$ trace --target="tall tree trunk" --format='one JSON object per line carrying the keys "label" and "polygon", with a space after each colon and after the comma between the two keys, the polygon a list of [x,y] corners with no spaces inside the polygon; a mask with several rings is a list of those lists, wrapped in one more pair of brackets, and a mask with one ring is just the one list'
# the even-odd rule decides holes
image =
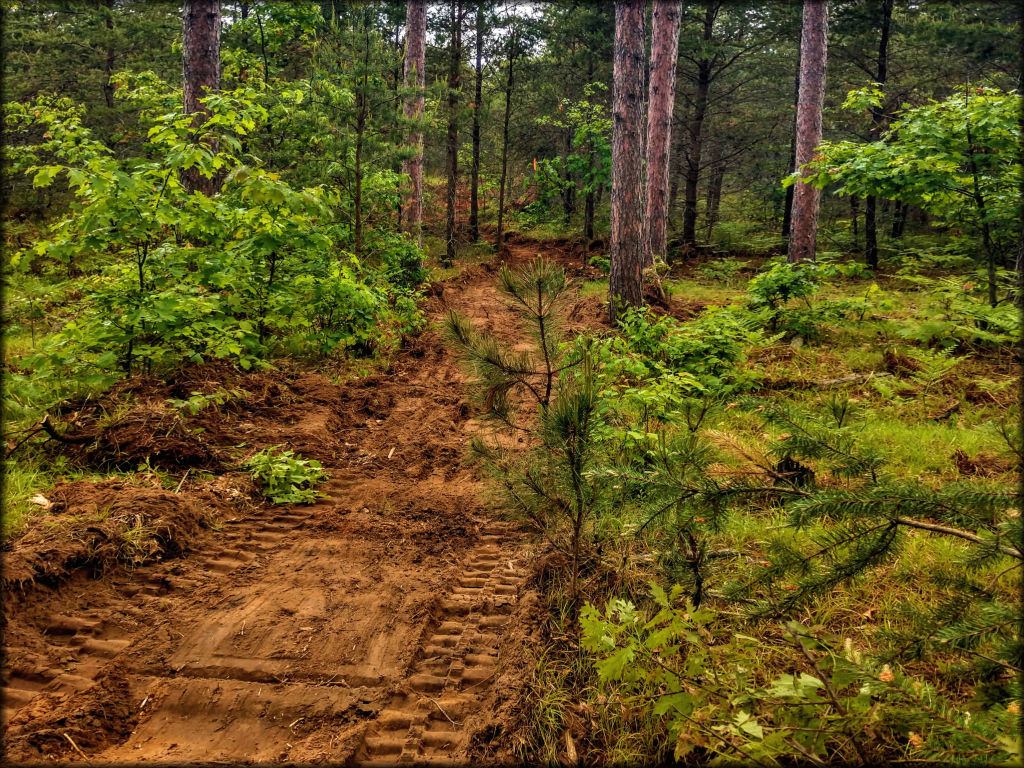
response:
{"label": "tall tree trunk", "polygon": [[890,237],[896,239],[902,237],[904,229],[909,206],[901,201],[896,201],[891,227]]}
{"label": "tall tree trunk", "polygon": [[715,224],[717,223],[725,171],[725,164],[721,147],[714,152],[707,192],[705,217],[706,235],[706,240],[710,241],[712,236]]}
{"label": "tall tree trunk", "polygon": [[575,187],[569,166],[568,158],[572,152],[573,144],[573,128],[567,127],[564,132],[563,157],[562,155],[564,172],[562,193],[563,211],[563,221],[567,226],[570,222],[572,214],[575,209]]}
{"label": "tall tree trunk", "polygon": [[994,307],[998,305],[996,286],[996,256],[994,244],[992,240],[990,224],[988,218],[986,201],[981,191],[979,176],[975,155],[978,151],[973,142],[970,121],[968,120],[965,127],[967,144],[967,151],[969,159],[968,168],[971,173],[973,197],[981,230],[987,266],[987,286],[990,305]]}
{"label": "tall tree trunk", "polygon": [[873,270],[878,268],[877,227],[876,215],[877,213],[877,198],[874,196],[868,196],[865,200],[865,243],[864,252],[866,265]]}
{"label": "tall tree trunk", "polygon": [[[881,0],[880,34],[876,68],[876,82],[883,87],[887,80],[888,48],[893,7],[893,0]],[[876,220],[876,197],[867,196],[865,208],[865,262],[870,269],[878,269],[877,225]],[[885,126],[886,117],[882,107],[874,107],[871,111],[872,120],[871,139],[876,142],[881,136]]]}
{"label": "tall tree trunk", "polygon": [[[797,141],[796,164],[800,167],[811,161],[822,136],[822,112],[825,88],[828,13],[827,0],[804,0],[801,45],[801,63],[799,96],[797,110]],[[789,241],[788,260],[794,262],[814,259],[816,244],[820,190],[807,183],[797,180],[794,193],[791,236]]]}
{"label": "tall tree trunk", "polygon": [[646,153],[646,194],[647,230],[645,263],[651,264],[654,256],[665,257],[667,248],[667,226],[671,137],[679,31],[682,8],[680,0],[654,0],[652,19],[651,70],[648,100],[648,135]]}
{"label": "tall tree trunk", "polygon": [[514,79],[513,73],[516,41],[516,31],[514,26],[510,29],[505,94],[505,100],[502,135],[501,166],[499,184],[499,196],[496,241],[496,247],[501,248],[503,244],[505,196],[507,181],[507,173],[511,107]]}
{"label": "tall tree trunk", "polygon": [[641,174],[642,154],[645,41],[645,0],[616,0],[614,55],[611,222],[610,318],[613,323],[626,307],[642,305],[642,276],[645,234]]}
{"label": "tall tree trunk", "polygon": [[472,142],[471,192],[470,207],[470,218],[471,238],[473,242],[479,241],[479,209],[478,192],[480,161],[480,110],[482,98],[482,66],[484,13],[482,0],[478,0],[476,9],[475,68],[475,95],[473,109]]}
{"label": "tall tree trunk", "polygon": [[859,198],[852,195],[850,197],[850,202],[852,226],[853,244],[854,251],[859,250]]}
{"label": "tall tree trunk", "polygon": [[[587,152],[590,158],[589,166],[590,170],[590,175],[587,182],[584,197],[584,211],[583,232],[584,240],[583,263],[585,267],[589,262],[590,245],[594,238],[594,226],[596,191],[593,184],[593,175],[596,171],[595,164],[594,150],[592,142],[588,142]],[[594,78],[594,59],[593,52],[588,48],[587,65],[587,84],[592,83]]]}
{"label": "tall tree trunk", "polygon": [[104,23],[108,33],[108,37],[105,57],[103,67],[104,76],[102,85],[102,89],[106,106],[112,109],[114,105],[114,88],[111,78],[116,64],[116,50],[113,37],[114,27],[114,0],[106,0],[106,12]]}
{"label": "tall tree trunk", "polygon": [[[403,33],[405,28],[404,24],[395,25],[391,43],[396,55],[394,66],[391,75],[391,90],[394,102],[397,106],[396,118],[400,121],[404,113],[404,101],[400,100],[400,91],[402,87],[404,76],[405,42]],[[402,232],[403,222],[403,201],[404,184],[402,179],[396,182],[398,198],[396,209],[395,228]],[[394,164],[393,169],[400,174],[404,171],[405,163],[402,161]]]}
{"label": "tall tree trunk", "polygon": [[404,87],[413,93],[405,99],[405,118],[416,123],[409,139],[416,152],[414,156],[405,161],[404,171],[409,175],[411,182],[411,192],[405,204],[408,231],[415,237],[420,248],[423,244],[422,219],[423,192],[422,187],[423,155],[423,134],[419,123],[422,119],[424,107],[426,24],[427,15],[426,0],[408,0],[407,5]]}
{"label": "tall tree trunk", "polygon": [[447,177],[446,202],[446,252],[443,265],[450,266],[454,260],[456,252],[456,203],[458,172],[458,92],[461,76],[461,52],[462,46],[461,31],[463,7],[462,0],[450,2],[451,16],[448,77],[447,81],[448,91],[447,105],[448,109],[448,120],[446,146],[446,173]]}
{"label": "tall tree trunk", "polygon": [[[688,147],[685,166],[684,189],[684,204],[681,237],[684,248],[693,248],[696,244],[696,235],[698,192],[703,144],[703,126],[707,110],[708,99],[712,77],[712,61],[706,58],[698,61],[698,73],[693,113],[688,125]],[[706,4],[702,39],[706,44],[712,40],[714,24],[719,5],[718,0],[709,0]]]}
{"label": "tall tree trunk", "polygon": [[588,264],[590,247],[594,237],[595,195],[595,191],[589,188],[584,197],[584,264]]}
{"label": "tall tree trunk", "polygon": [[[799,99],[801,59],[801,46],[798,40],[797,55],[797,61],[795,69],[793,99],[792,103],[793,115],[789,160],[786,173],[791,174],[797,169],[796,158],[796,143],[797,129],[796,112]],[[792,219],[792,208],[795,185],[791,185],[786,188],[781,237],[788,242],[791,233]]]}
{"label": "tall tree trunk", "polygon": [[[221,13],[220,0],[184,0],[183,12],[183,100],[185,113],[194,115],[192,126],[195,131],[205,122],[207,111],[200,101],[208,91],[217,91],[220,87],[220,47]],[[183,172],[183,182],[187,189],[209,195],[214,194],[219,186],[217,177],[203,177],[195,167]]]}
{"label": "tall tree trunk", "polygon": [[354,164],[354,190],[353,197],[354,219],[354,254],[357,258],[362,256],[364,236],[364,227],[362,211],[362,198],[363,164],[362,159],[366,121],[366,99],[364,95],[362,98],[357,100],[362,102],[359,107],[356,122],[356,139]]}
{"label": "tall tree trunk", "polygon": [[[675,220],[674,214],[677,210],[677,205],[680,182],[686,160],[688,130],[682,130],[678,124],[673,133],[673,140],[674,146],[670,154],[670,179],[668,209],[669,213],[669,225],[673,224]],[[682,123],[674,118],[674,123]]]}

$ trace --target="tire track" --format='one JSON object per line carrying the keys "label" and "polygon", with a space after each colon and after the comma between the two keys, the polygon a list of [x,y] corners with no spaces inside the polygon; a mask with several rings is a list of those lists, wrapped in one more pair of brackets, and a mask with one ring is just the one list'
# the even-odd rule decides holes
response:
{"label": "tire track", "polygon": [[[500,665],[499,651],[525,580],[528,551],[509,526],[493,521],[477,501],[483,483],[458,460],[471,436],[481,429],[461,395],[465,381],[459,366],[431,329],[398,358],[388,373],[337,386],[307,374],[309,413],[340,426],[326,431],[321,456],[333,455],[326,498],[311,506],[262,510],[205,532],[186,556],[99,580],[78,577],[9,620],[18,622],[23,646],[5,648],[5,737],[11,762],[88,759],[107,764],[145,761],[458,762],[467,759],[476,725],[489,710]],[[498,299],[493,265],[469,269],[432,300],[428,311],[436,321],[452,305],[482,326],[506,335],[514,326],[511,313]],[[114,705],[128,713],[108,726],[107,714]],[[312,423],[304,434],[320,434]]]}
{"label": "tire track", "polygon": [[524,556],[509,539],[509,527],[493,522],[483,532],[480,545],[474,548],[464,562],[458,585],[440,602],[438,619],[430,625],[418,650],[409,676],[376,720],[368,728],[355,760],[356,764],[387,765],[395,763],[453,763],[468,750],[472,730],[466,727],[466,717],[486,699],[486,686],[497,670],[501,628],[507,624],[525,578],[522,567],[516,565]]}

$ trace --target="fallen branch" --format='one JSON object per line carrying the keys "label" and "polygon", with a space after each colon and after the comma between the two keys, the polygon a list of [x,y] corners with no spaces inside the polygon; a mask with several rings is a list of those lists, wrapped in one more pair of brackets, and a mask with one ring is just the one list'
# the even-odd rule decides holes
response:
{"label": "fallen branch", "polygon": [[1016,548],[993,543],[973,533],[958,529],[903,517],[895,517],[892,522],[908,527],[939,533],[959,538],[979,544],[986,545],[994,545],[1001,553],[1020,560],[1024,560],[1024,554]]}
{"label": "fallen branch", "polygon": [[52,438],[64,443],[73,444],[82,444],[90,442],[94,439],[95,435],[83,436],[71,436],[63,434],[57,431],[51,423],[49,414],[46,414],[40,423],[40,428],[48,434]]}
{"label": "fallen branch", "polygon": [[62,733],[76,751],[83,759],[88,760],[88,756],[81,750],[72,738],[67,732]]}

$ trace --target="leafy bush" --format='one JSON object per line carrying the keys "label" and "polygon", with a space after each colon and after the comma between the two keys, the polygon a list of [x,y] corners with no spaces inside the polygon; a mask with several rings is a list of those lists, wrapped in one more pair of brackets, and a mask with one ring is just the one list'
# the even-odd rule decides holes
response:
{"label": "leafy bush", "polygon": [[751,280],[748,285],[749,303],[752,308],[766,308],[776,313],[792,299],[802,299],[810,306],[808,299],[816,293],[819,287],[819,266],[812,262],[791,263],[783,261],[775,261]]}
{"label": "leafy bush", "polygon": [[[54,223],[46,236],[10,256],[10,266],[19,272],[57,263],[94,273],[81,284],[81,300],[74,315],[22,363],[41,378],[110,381],[119,374],[164,372],[182,363],[226,358],[244,369],[262,366],[282,340],[299,336],[313,354],[326,355],[340,349],[366,355],[390,344],[389,331],[400,335],[423,325],[411,288],[419,278],[419,251],[405,236],[394,234],[368,237],[367,257],[380,265],[374,270],[340,249],[352,236],[339,213],[343,205],[337,189],[322,185],[301,187],[259,165],[254,155],[243,152],[243,142],[253,142],[269,121],[268,100],[278,113],[288,102],[246,86],[209,95],[205,101],[209,114],[197,136],[174,91],[151,75],[119,76],[118,95],[138,106],[147,137],[142,156],[119,157],[83,125],[83,110],[66,99],[42,96],[30,104],[7,104],[5,119],[10,134],[43,141],[8,148],[12,167],[28,174],[40,189],[64,180],[74,197],[66,216]],[[223,179],[219,191],[211,196],[188,190],[181,180],[187,170]],[[31,306],[22,315],[33,318]]]}
{"label": "leafy bush", "polygon": [[818,302],[813,301],[825,279],[834,277],[861,278],[870,276],[870,271],[858,263],[834,263],[824,255],[816,262],[803,262],[794,264],[783,261],[769,262],[764,270],[748,282],[748,307],[759,315],[762,324],[771,331],[804,338],[814,338],[820,334],[823,325],[852,316],[863,319],[877,290],[868,290],[860,300],[834,300]]}
{"label": "leafy bush", "polygon": [[659,316],[644,308],[628,310],[619,321],[621,335],[606,342],[609,351],[604,358],[606,366],[603,376],[612,380],[621,376],[631,379],[655,380],[666,376],[675,377],[678,383],[691,393],[704,392],[720,395],[744,389],[752,383],[752,375],[737,369],[736,365],[744,359],[744,346],[763,342],[763,336],[754,326],[750,317],[727,309],[708,310],[694,320],[683,323],[667,315]]}
{"label": "leafy bush", "polygon": [[280,445],[267,448],[255,454],[242,463],[242,467],[249,470],[251,477],[259,484],[262,494],[274,504],[288,504],[311,503],[324,496],[314,487],[329,477],[317,460],[303,459],[290,450],[276,452]]}
{"label": "leafy bush", "polygon": [[[995,276],[997,263],[1013,250],[1018,234],[1021,168],[1016,159],[1020,146],[1019,95],[990,87],[974,87],[945,99],[902,109],[879,140],[861,143],[850,141],[824,142],[804,172],[810,171],[808,182],[822,188],[835,184],[838,195],[875,196],[917,206],[944,223],[972,232],[981,246],[974,252],[987,262],[987,283],[989,303],[994,306],[999,298]],[[850,92],[843,107],[856,110],[881,109],[883,93],[871,86]],[[799,174],[792,174],[785,183],[793,183]]]}
{"label": "leafy bush", "polygon": [[197,391],[191,393],[187,399],[169,398],[167,402],[176,409],[186,411],[192,415],[196,415],[203,410],[212,406],[220,406],[243,400],[249,397],[251,393],[246,390],[238,388],[229,389],[220,388],[207,395]]}
{"label": "leafy bush", "polygon": [[600,270],[606,275],[610,274],[610,260],[609,256],[602,254],[598,254],[590,258],[589,264]]}

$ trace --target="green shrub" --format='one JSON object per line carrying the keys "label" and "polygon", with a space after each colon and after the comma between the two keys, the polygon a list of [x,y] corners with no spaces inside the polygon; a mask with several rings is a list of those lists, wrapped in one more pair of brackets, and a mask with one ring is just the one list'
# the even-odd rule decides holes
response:
{"label": "green shrub", "polygon": [[[634,721],[641,721],[650,713],[664,722],[674,760],[709,758],[766,764],[804,763],[811,756],[814,763],[881,764],[906,756],[923,761],[962,761],[1007,762],[1019,757],[1019,714],[1000,704],[975,713],[959,709],[931,685],[853,647],[849,641],[825,639],[795,621],[779,627],[782,641],[773,650],[754,637],[740,633],[724,615],[681,602],[682,590],[677,586],[669,593],[652,584],[653,613],[638,609],[632,602],[613,597],[603,613],[588,603],[581,614],[582,646],[590,652],[601,686],[600,702],[609,708],[627,705]],[[792,671],[761,682],[763,658],[772,652],[789,656],[778,661]]]}
{"label": "green shrub", "polygon": [[591,265],[603,272],[604,274],[609,275],[611,270],[610,257],[603,254],[598,254],[590,258],[589,263]]}
{"label": "green shrub", "polygon": [[291,450],[285,450],[275,453],[281,446],[277,445],[264,449],[243,462],[242,467],[249,470],[251,477],[259,484],[262,494],[274,504],[288,504],[311,503],[324,496],[314,487],[329,477],[318,461],[299,457]]}
{"label": "green shrub", "polygon": [[737,369],[737,364],[744,359],[744,346],[763,342],[763,336],[753,325],[753,319],[748,315],[726,309],[708,310],[693,321],[681,322],[669,316],[658,316],[644,308],[629,310],[619,321],[621,335],[606,342],[609,352],[603,359],[606,364],[605,377],[613,379],[619,375],[634,379],[655,379],[676,374],[687,374],[680,380],[691,392],[706,392],[724,394],[747,388],[752,382],[751,374]]}
{"label": "green shrub", "polygon": [[877,290],[868,290],[860,300],[835,300],[815,302],[814,297],[819,291],[825,279],[834,277],[857,278],[869,277],[871,273],[861,264],[853,262],[843,264],[833,263],[824,255],[816,262],[791,263],[784,261],[769,262],[764,270],[748,282],[748,308],[758,314],[764,326],[770,331],[805,338],[814,338],[820,334],[823,325],[854,316],[863,319]]}

